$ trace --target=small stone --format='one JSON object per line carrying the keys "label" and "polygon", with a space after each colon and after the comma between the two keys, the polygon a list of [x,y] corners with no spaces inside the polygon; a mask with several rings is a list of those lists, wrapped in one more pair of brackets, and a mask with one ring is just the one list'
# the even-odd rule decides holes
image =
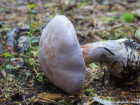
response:
{"label": "small stone", "polygon": [[29,47],[29,36],[20,36],[18,40],[17,39],[18,45],[19,50],[20,49],[24,48],[25,51],[27,51]]}

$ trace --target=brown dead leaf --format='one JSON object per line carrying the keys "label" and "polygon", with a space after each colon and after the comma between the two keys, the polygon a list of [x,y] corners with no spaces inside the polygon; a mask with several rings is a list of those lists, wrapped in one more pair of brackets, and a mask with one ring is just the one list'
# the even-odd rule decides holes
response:
{"label": "brown dead leaf", "polygon": [[38,94],[38,97],[40,97],[47,100],[49,99],[50,100],[58,100],[63,98],[63,94],[55,93],[57,94],[44,93],[40,93],[42,94]]}
{"label": "brown dead leaf", "polygon": [[6,74],[5,70],[3,69],[1,72],[4,77],[6,78],[7,77]]}
{"label": "brown dead leaf", "polygon": [[100,10],[107,10],[109,7],[106,5],[97,5],[97,7],[96,8]]}
{"label": "brown dead leaf", "polygon": [[85,6],[79,8],[81,9],[84,9],[85,11],[89,11],[93,12],[93,7],[94,9],[93,5],[89,5]]}
{"label": "brown dead leaf", "polygon": [[137,93],[136,96],[138,98],[140,98],[140,93]]}
{"label": "brown dead leaf", "polygon": [[3,102],[7,99],[5,98],[1,98],[3,99],[0,99],[1,102]]}

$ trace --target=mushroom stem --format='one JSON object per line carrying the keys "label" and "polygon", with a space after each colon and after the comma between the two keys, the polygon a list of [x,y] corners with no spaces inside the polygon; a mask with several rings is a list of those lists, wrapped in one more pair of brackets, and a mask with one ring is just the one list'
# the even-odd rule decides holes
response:
{"label": "mushroom stem", "polygon": [[[131,53],[133,52],[133,55],[136,56],[138,55],[138,51],[132,49],[130,45],[126,46],[126,43],[127,41],[130,42],[126,39],[121,39],[117,40],[112,40],[100,42],[96,42],[96,43],[89,44],[82,46],[81,47],[82,52],[85,63],[85,64],[89,64],[93,62],[100,62],[98,63],[103,64],[105,63],[107,65],[108,69],[112,75],[113,75],[119,78],[123,78],[122,77],[120,74],[121,72],[127,64],[128,59],[132,58],[131,55],[132,55]],[[138,61],[138,56],[137,59],[134,60]]]}

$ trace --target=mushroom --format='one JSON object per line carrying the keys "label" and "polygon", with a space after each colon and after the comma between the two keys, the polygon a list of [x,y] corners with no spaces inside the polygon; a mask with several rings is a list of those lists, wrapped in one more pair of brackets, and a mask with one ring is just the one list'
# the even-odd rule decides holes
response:
{"label": "mushroom", "polygon": [[47,24],[47,25],[43,30],[39,44],[38,58],[39,58],[40,65],[43,71],[49,80],[57,86],[65,91],[69,93],[79,93],[82,88],[84,81],[85,75],[84,77],[85,64],[89,64],[93,62],[98,62],[101,64],[107,64],[107,66],[111,74],[121,79],[123,78],[122,71],[125,70],[125,74],[128,70],[129,68],[129,73],[133,73],[130,71],[133,71],[138,70],[139,66],[139,53],[138,49],[140,49],[139,44],[133,41],[126,39],[112,40],[94,43],[85,45],[80,47],[80,46],[77,39],[76,33],[74,27],[68,18],[64,16],[60,15],[55,17]]}

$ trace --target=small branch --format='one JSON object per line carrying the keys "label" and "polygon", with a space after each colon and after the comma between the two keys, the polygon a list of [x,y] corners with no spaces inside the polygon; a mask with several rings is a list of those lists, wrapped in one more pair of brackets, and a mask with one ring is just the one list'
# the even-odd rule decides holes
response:
{"label": "small branch", "polygon": [[97,72],[97,68],[94,74],[90,80],[87,84],[86,87],[88,86],[90,82],[94,79]]}
{"label": "small branch", "polygon": [[93,0],[93,6],[94,4],[93,9],[93,16],[94,22],[93,20],[94,28],[95,30],[96,28],[96,21],[97,21],[95,17],[95,8],[96,8],[98,4],[97,5],[96,0]]}
{"label": "small branch", "polygon": [[92,100],[92,101],[87,104],[87,105],[91,105],[95,100]]}

